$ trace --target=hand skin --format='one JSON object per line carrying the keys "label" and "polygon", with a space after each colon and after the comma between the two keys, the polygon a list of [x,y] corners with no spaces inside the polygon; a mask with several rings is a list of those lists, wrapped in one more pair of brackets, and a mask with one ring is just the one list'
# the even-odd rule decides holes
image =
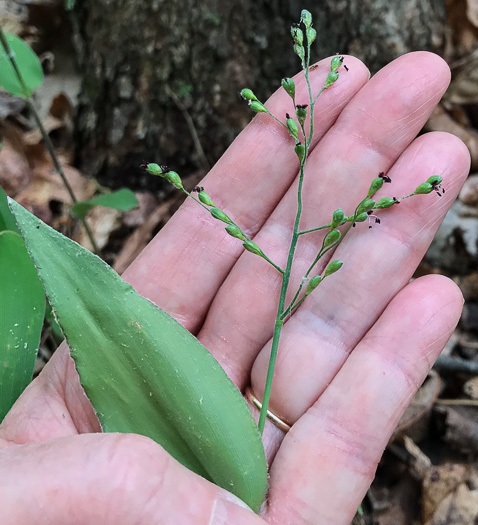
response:
{"label": "hand skin", "polygon": [[[234,497],[182,467],[154,442],[138,435],[101,434],[97,419],[82,390],[66,345],[59,348],[40,376],[29,386],[0,426],[0,508],[2,525],[87,525],[96,524],[253,525],[264,523],[279,525],[348,525],[373,479],[378,461],[402,413],[452,333],[462,310],[463,296],[451,280],[433,274],[408,282],[469,171],[469,153],[460,140],[446,133],[429,133],[414,139],[449,84],[448,66],[434,54],[419,52],[400,57],[369,80],[369,72],[357,58],[345,57],[350,72],[342,71],[338,81],[322,94],[316,109],[313,148],[306,171],[302,230],[327,223],[334,209],[341,206],[347,214],[367,190],[371,180],[384,170],[393,180],[382,189],[382,195],[404,196],[434,173],[443,177],[446,194],[417,196],[381,213],[381,224],[369,229],[366,224],[358,225],[332,256],[345,262],[341,271],[328,279],[308,298],[283,328],[270,409],[294,424],[287,436],[267,421],[264,442],[270,465],[270,487],[266,503],[257,517]],[[125,273],[125,279],[187,327],[212,352],[242,392],[250,381],[258,398],[262,396],[280,281],[277,272],[260,258],[249,253],[198,205],[188,200]],[[297,161],[289,137],[268,115],[259,114],[201,183],[217,204],[239,223],[272,260],[284,265],[296,204]],[[290,291],[294,291],[322,240],[319,233],[301,237]],[[288,95],[281,89],[266,104],[278,116],[292,109]],[[322,86],[330,64],[330,57],[310,74],[314,92]],[[303,75],[296,76],[298,104],[307,102]]]}

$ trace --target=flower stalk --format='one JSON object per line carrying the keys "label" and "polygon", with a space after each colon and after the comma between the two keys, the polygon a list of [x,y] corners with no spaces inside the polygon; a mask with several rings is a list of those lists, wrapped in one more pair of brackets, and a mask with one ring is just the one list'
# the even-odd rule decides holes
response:
{"label": "flower stalk", "polygon": [[[385,197],[375,200],[374,196],[387,183],[392,183],[390,177],[382,173],[373,179],[366,194],[357,204],[352,214],[346,215],[340,207],[335,210],[328,224],[301,231],[300,224],[303,208],[303,187],[306,165],[314,132],[314,113],[316,102],[325,89],[330,89],[340,78],[340,69],[349,70],[344,63],[344,57],[337,55],[331,59],[330,71],[325,79],[323,86],[314,97],[308,73],[317,66],[310,67],[311,45],[317,36],[312,24],[312,15],[306,10],[302,10],[300,23],[292,26],[291,31],[294,51],[300,59],[307,87],[308,104],[296,104],[296,88],[293,78],[284,78],[281,83],[282,87],[291,99],[296,119],[288,113],[284,122],[270,112],[266,105],[258,99],[252,90],[246,88],[241,91],[241,95],[248,103],[253,112],[267,114],[285,128],[293,140],[291,142],[299,163],[297,206],[285,268],[281,267],[264,254],[263,250],[222,210],[214,205],[213,201],[203,188],[196,187],[193,191],[198,191],[198,198],[184,188],[177,173],[169,171],[168,167],[150,163],[142,167],[151,174],[163,177],[203,207],[216,219],[226,224],[225,229],[228,234],[242,242],[245,250],[262,258],[276,269],[281,275],[281,285],[270,354],[258,426],[259,432],[263,433],[269,407],[273,380],[282,329],[287,319],[322,282],[340,270],[344,263],[338,259],[329,262],[322,275],[313,275],[314,268],[323,257],[337,247],[357,224],[367,221],[380,225],[380,220],[373,212],[390,208],[413,196],[435,192],[440,196],[444,193],[441,177],[434,175],[418,186],[415,191],[399,199],[395,197]],[[289,288],[295,254],[300,236],[323,230],[326,231],[320,249],[303,277],[291,302],[286,307],[286,299]],[[309,118],[309,130],[306,129],[306,117]]]}

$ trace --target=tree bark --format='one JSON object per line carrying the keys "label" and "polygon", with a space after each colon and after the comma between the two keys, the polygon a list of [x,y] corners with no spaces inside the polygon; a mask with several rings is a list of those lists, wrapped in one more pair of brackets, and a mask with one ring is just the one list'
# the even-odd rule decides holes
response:
{"label": "tree bark", "polygon": [[422,49],[440,52],[444,44],[445,20],[445,0],[409,0],[398,2],[379,0],[281,0],[181,1],[149,0],[80,0],[73,13],[76,47],[84,78],[78,115],[77,157],[80,168],[86,173],[113,187],[126,185],[132,188],[151,188],[154,183],[151,178],[140,174],[137,168],[143,159],[165,164],[183,174],[214,163],[250,119],[252,114],[237,93],[244,87],[250,87],[263,100],[278,87],[282,77],[294,75],[300,67],[292,48],[289,30],[291,23],[298,21],[302,7],[311,10],[318,35],[313,57],[317,58],[338,53],[351,53],[362,59],[374,72],[394,58],[408,51]]}

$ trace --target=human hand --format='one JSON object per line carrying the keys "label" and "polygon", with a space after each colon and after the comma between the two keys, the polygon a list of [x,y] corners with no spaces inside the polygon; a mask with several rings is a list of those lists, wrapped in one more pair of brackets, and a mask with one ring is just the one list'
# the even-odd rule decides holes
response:
{"label": "human hand", "polygon": [[[351,520],[373,478],[378,461],[400,417],[454,329],[462,309],[462,295],[452,281],[436,275],[409,281],[469,170],[469,152],[455,136],[432,132],[412,141],[449,84],[449,69],[441,59],[428,53],[414,53],[399,58],[368,81],[368,71],[357,59],[345,57],[350,70],[322,94],[317,107],[313,148],[306,170],[302,230],[326,223],[339,205],[349,214],[380,171],[386,172],[394,183],[385,187],[397,196],[406,195],[432,174],[443,176],[446,194],[411,198],[381,215],[382,222],[370,230],[362,224],[340,244],[333,256],[345,262],[340,272],[326,280],[299,308],[283,328],[269,410],[294,425],[286,435],[268,421],[263,438],[270,465],[270,485],[267,500],[259,518],[233,496],[184,468],[151,440],[137,435],[99,434],[99,424],[81,387],[66,345],[60,348],[12,409],[0,427],[0,489],[1,524],[210,524],[254,525],[266,522],[277,525],[346,524]],[[213,354],[242,392],[250,383],[257,398],[262,397],[280,282],[279,274],[263,260],[247,252],[196,204],[188,200],[125,273],[124,278],[194,333]],[[258,115],[201,183],[215,201],[280,265],[284,262],[296,206],[297,161],[288,134],[267,115]],[[300,237],[291,289],[295,290],[321,243],[320,233]],[[290,109],[290,97],[281,89],[266,103],[274,114],[282,115]],[[327,59],[310,76],[315,92],[322,86],[331,59]],[[303,74],[296,79],[298,103],[306,99]]]}

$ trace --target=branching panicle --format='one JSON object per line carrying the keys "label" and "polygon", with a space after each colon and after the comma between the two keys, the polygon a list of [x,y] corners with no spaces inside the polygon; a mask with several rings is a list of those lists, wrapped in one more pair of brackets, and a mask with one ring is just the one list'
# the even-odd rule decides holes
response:
{"label": "branching panicle", "polygon": [[[312,15],[306,10],[302,10],[300,23],[292,25],[291,30],[294,51],[300,59],[307,87],[308,104],[296,104],[296,85],[293,79],[285,77],[280,84],[291,100],[295,117],[290,113],[285,113],[285,121],[278,119],[256,96],[252,90],[245,88],[239,93],[248,103],[252,111],[258,113],[266,113],[284,127],[292,138],[291,143],[299,162],[297,209],[285,268],[283,269],[266,256],[260,247],[223,211],[215,206],[209,194],[201,187],[194,187],[193,192],[198,192],[198,199],[184,188],[178,174],[163,166],[152,163],[143,165],[144,169],[151,174],[162,177],[181,190],[207,210],[215,219],[224,223],[227,234],[241,241],[246,250],[264,259],[281,273],[282,281],[267,375],[261,412],[258,426],[262,434],[268,409],[276,359],[282,327],[286,318],[293,313],[312,292],[327,278],[340,270],[344,263],[339,260],[333,260],[326,267],[322,275],[311,275],[318,262],[329,252],[340,244],[352,228],[366,221],[379,225],[381,220],[374,212],[390,208],[415,195],[428,194],[434,191],[441,197],[445,191],[442,185],[442,178],[436,175],[430,177],[410,194],[400,198],[384,196],[376,200],[374,196],[384,185],[392,182],[391,178],[381,171],[371,182],[367,193],[360,198],[352,214],[346,215],[340,207],[335,210],[329,223],[306,230],[300,230],[299,226],[302,214],[302,190],[307,159],[310,151],[314,128],[314,111],[316,102],[323,91],[332,87],[339,80],[341,68],[349,72],[344,56],[336,55],[331,59],[330,70],[321,89],[314,96],[308,74],[317,66],[310,66],[310,47],[316,37],[316,32],[312,25]],[[310,265],[289,305],[285,305],[297,243],[300,236],[322,230],[326,232],[317,255]],[[309,130],[304,126],[309,117]]]}

